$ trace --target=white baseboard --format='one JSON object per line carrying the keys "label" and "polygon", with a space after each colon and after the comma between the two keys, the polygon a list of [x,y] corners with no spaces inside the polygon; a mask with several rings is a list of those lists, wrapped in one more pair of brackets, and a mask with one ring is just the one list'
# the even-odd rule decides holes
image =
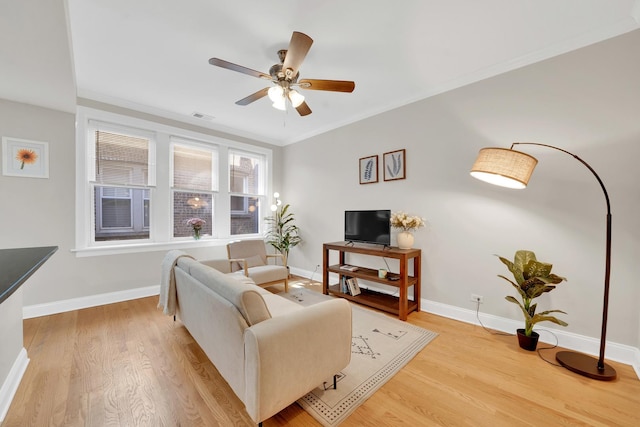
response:
{"label": "white baseboard", "polygon": [[27,306],[23,307],[23,318],[25,319],[49,315],[92,307],[114,303],[136,299],[155,295],[159,295],[160,285],[155,285],[142,288],[137,288],[128,290],[90,296]]}
{"label": "white baseboard", "polygon": [[[521,322],[479,312],[476,317],[476,311],[422,299],[421,306],[423,311],[464,322],[479,325],[478,317],[485,327],[503,332],[512,333],[523,326]],[[555,328],[542,327],[535,330],[540,333],[540,341],[551,344],[556,344],[556,339],[549,333],[544,332],[549,331],[555,335],[559,342],[559,346],[597,357],[599,353],[600,339],[580,335]],[[640,379],[640,350],[634,347],[609,341],[606,342],[606,359],[630,365],[635,369]]]}
{"label": "white baseboard", "polygon": [[21,381],[29,363],[29,359],[25,348],[22,348],[12,366],[6,379],[0,388],[0,424],[2,424]]}
{"label": "white baseboard", "polygon": [[[522,327],[522,322],[479,312],[477,316],[475,311],[433,301],[422,299],[421,304],[422,311],[464,322],[479,325],[478,316],[485,327],[503,332],[512,333],[517,329]],[[540,342],[555,344],[555,338],[549,333],[544,331],[551,331],[557,338],[561,347],[598,357],[599,353],[600,340],[598,339],[564,331],[559,329],[542,327],[536,329],[540,334]],[[640,380],[640,349],[630,346],[607,341],[605,355],[606,359],[626,364],[632,366]],[[303,277],[311,278],[312,272],[291,267],[292,273]],[[368,286],[373,290],[385,293],[390,293],[384,289],[378,289],[374,286]],[[319,278],[315,274],[313,278],[321,282],[322,276],[322,271]]]}

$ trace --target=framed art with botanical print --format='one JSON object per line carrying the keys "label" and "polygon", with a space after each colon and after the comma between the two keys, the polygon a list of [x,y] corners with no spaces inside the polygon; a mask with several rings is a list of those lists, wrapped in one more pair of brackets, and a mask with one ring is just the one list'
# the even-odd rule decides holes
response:
{"label": "framed art with botanical print", "polygon": [[359,158],[359,168],[360,184],[365,184],[374,183],[378,182],[378,155],[368,156],[370,157]]}
{"label": "framed art with botanical print", "polygon": [[406,178],[406,154],[405,149],[401,149],[395,151],[384,153],[383,158],[384,181],[388,181],[404,179]]}
{"label": "framed art with botanical print", "polygon": [[38,178],[49,178],[49,172],[48,143],[21,139],[9,137],[2,137],[2,157],[3,175],[10,176]]}

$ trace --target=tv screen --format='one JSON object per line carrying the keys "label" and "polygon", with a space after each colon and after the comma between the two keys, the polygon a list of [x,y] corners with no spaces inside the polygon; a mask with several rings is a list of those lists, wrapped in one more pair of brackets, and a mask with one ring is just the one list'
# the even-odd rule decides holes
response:
{"label": "tv screen", "polygon": [[350,242],[360,242],[377,244],[390,246],[390,222],[391,210],[360,210],[358,211],[345,211],[345,227],[344,240]]}

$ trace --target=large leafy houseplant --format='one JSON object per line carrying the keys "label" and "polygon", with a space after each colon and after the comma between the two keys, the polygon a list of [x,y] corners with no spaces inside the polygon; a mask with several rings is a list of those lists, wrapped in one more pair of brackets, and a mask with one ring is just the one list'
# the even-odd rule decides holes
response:
{"label": "large leafy houseplant", "polygon": [[301,239],[298,228],[295,224],[295,218],[293,213],[289,211],[290,205],[287,204],[278,206],[273,215],[265,218],[268,229],[266,237],[268,243],[284,256],[286,266],[290,249],[300,243]]}
{"label": "large leafy houseplant", "polygon": [[522,302],[512,296],[505,296],[506,300],[519,306],[524,315],[525,321],[524,333],[527,337],[531,337],[534,325],[539,322],[545,321],[549,321],[562,326],[567,326],[567,323],[549,314],[552,313],[566,313],[560,310],[550,310],[536,313],[537,304],[532,304],[532,301],[543,294],[556,288],[556,285],[567,279],[551,273],[552,268],[552,264],[537,262],[534,252],[525,250],[518,250],[515,254],[513,262],[505,258],[499,256],[500,261],[505,264],[514,277],[514,281],[502,275],[497,275],[510,283],[519,292]]}

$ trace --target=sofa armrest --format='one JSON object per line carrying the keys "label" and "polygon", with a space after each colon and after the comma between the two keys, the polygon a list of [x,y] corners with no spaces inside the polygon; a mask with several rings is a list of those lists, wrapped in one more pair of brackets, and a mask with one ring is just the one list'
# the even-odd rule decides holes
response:
{"label": "sofa armrest", "polygon": [[331,381],[333,376],[349,364],[351,356],[352,326],[351,307],[347,300],[333,299],[263,321],[245,330],[244,338],[245,354],[245,396],[244,401],[247,411],[254,421],[260,422],[272,416],[326,381]]}

